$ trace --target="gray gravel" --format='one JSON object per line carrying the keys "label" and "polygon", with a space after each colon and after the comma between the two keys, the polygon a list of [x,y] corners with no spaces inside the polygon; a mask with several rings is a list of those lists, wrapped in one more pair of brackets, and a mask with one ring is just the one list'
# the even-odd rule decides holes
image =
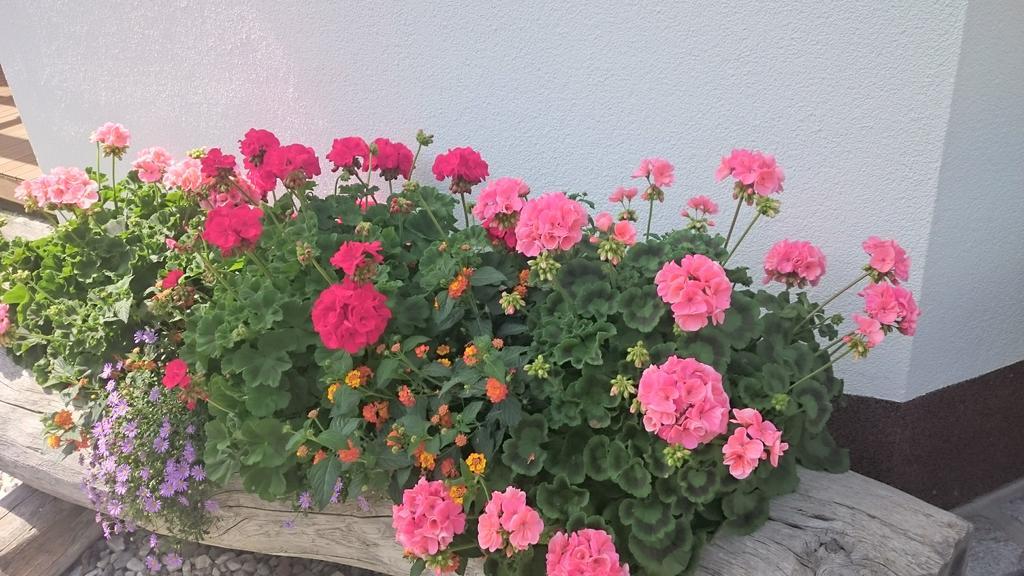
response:
{"label": "gray gravel", "polygon": [[[168,572],[165,568],[158,573],[179,576],[348,576],[383,576],[366,570],[320,561],[297,558],[272,556],[231,550],[196,544],[186,543],[179,552],[185,561],[180,569]],[[131,535],[117,535],[109,541],[101,539],[81,556],[76,565],[67,571],[63,576],[139,576],[151,574],[143,562],[150,551],[148,543],[150,533],[141,530]]]}

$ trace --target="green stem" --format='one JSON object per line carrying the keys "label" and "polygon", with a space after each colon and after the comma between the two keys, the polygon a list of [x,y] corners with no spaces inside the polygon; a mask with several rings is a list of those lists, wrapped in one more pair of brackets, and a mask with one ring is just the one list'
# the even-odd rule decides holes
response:
{"label": "green stem", "polygon": [[218,283],[224,286],[229,292],[233,293],[233,288],[220,273],[207,257],[205,253],[209,248],[204,239],[203,243],[204,247],[204,251],[197,251],[196,253],[206,268],[208,272],[212,274]]}
{"label": "green stem", "polygon": [[793,330],[794,333],[808,321],[815,316],[818,312],[845,292],[850,289],[869,276],[870,272],[866,272],[860,276],[825,301],[815,306],[812,310]]}
{"label": "green stem", "polygon": [[338,174],[335,182],[333,196],[337,196],[339,192],[339,188],[342,176],[344,173],[344,171]]}
{"label": "green stem", "polygon": [[249,253],[249,255],[266,276],[269,281],[273,283],[273,276],[270,272],[269,269],[259,256],[254,251]]}
{"label": "green stem", "polygon": [[101,151],[99,141],[96,144],[96,171],[95,175],[98,183],[99,182],[100,174]]}
{"label": "green stem", "polygon": [[651,227],[653,218],[653,214],[654,198],[652,194],[649,194],[649,208],[647,226],[646,224],[645,240],[649,240],[651,233]]}
{"label": "green stem", "polygon": [[236,416],[235,412],[219,404],[208,397],[207,396],[206,401],[208,404],[213,406],[224,412],[233,416]]}
{"label": "green stem", "polygon": [[741,194],[739,197],[737,204],[726,238],[723,248],[727,248],[737,222],[739,213],[744,201],[744,196]]}
{"label": "green stem", "polygon": [[792,384],[788,389],[791,390],[801,383],[813,377],[832,366],[852,351],[852,349],[848,349],[845,351],[831,360],[831,361],[815,370]]}
{"label": "green stem", "polygon": [[326,271],[320,264],[315,257],[310,259],[310,261],[314,267],[321,275],[325,280],[329,286],[334,284],[338,281],[335,279],[331,279]]}
{"label": "green stem", "polygon": [[469,216],[469,211],[465,196],[465,193],[460,193],[460,195],[465,221],[465,225],[468,229],[470,225]]}
{"label": "green stem", "polygon": [[748,234],[758,220],[762,213],[757,212],[754,217],[749,224],[737,241],[735,245],[721,264],[724,266],[731,258]]}
{"label": "green stem", "polygon": [[840,336],[828,343],[824,348],[827,351],[837,344],[843,342],[844,338],[854,333],[850,332]]}
{"label": "green stem", "polygon": [[420,188],[416,185],[416,192],[421,202],[429,217],[437,229],[439,233],[440,238],[443,238],[447,235],[427,203],[425,197],[424,197]]}
{"label": "green stem", "polygon": [[114,206],[114,210],[117,211],[118,207],[118,202],[117,183],[115,173],[116,175],[116,157],[113,155],[111,155],[111,183],[112,197]]}

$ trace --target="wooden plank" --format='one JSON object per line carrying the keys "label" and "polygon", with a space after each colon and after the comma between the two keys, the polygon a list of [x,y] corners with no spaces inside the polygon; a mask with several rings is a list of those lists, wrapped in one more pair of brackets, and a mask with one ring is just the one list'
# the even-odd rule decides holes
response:
{"label": "wooden plank", "polygon": [[101,536],[101,531],[94,521],[94,513],[87,509],[59,499],[23,484],[0,501],[0,576],[50,576],[62,573],[70,567],[86,549]]}

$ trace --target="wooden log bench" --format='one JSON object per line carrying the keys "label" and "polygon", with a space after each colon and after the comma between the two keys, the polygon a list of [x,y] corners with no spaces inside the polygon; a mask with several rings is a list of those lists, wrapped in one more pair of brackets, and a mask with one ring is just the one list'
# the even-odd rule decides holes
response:
{"label": "wooden log bench", "polygon": [[[769,522],[750,537],[717,537],[704,549],[697,572],[700,576],[797,576],[824,575],[955,576],[962,573],[965,543],[971,526],[962,519],[886,485],[852,472],[836,476],[802,469],[797,492],[772,501]],[[396,576],[408,575],[409,565],[394,539],[390,521],[390,505],[378,501],[367,513],[350,504],[335,505],[297,520],[295,529],[283,528],[284,522],[295,517],[290,505],[263,501],[235,486],[215,495],[221,509],[205,544],[270,554],[314,558],[368,569]],[[59,398],[44,393],[28,374],[0,350],[0,468],[37,489],[76,505],[89,506],[81,488],[83,472],[75,457],[63,459],[43,445],[41,414],[62,408]],[[470,573],[480,575],[479,569],[471,566]]]}
{"label": "wooden log bench", "polygon": [[94,513],[90,510],[39,491],[23,483],[0,500],[0,576],[50,576],[62,574],[101,536],[101,532],[94,520]]}

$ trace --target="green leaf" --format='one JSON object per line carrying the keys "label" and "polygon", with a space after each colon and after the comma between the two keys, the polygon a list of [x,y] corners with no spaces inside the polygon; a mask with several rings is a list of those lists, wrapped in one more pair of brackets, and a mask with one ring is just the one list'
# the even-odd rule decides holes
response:
{"label": "green leaf", "polygon": [[341,472],[342,464],[338,458],[328,456],[310,468],[308,474],[308,478],[312,495],[318,508],[323,508],[329,503],[333,495],[336,484]]}
{"label": "green leaf", "polygon": [[379,387],[386,387],[390,382],[396,373],[399,365],[399,361],[397,358],[387,357],[382,360],[378,366],[375,375],[375,384]]}
{"label": "green leaf", "polygon": [[572,486],[564,475],[559,475],[550,483],[541,484],[536,491],[537,504],[545,518],[558,519],[568,518],[573,512],[583,509],[589,503],[590,492],[583,488]]}
{"label": "green leaf", "polygon": [[29,292],[27,288],[24,284],[19,283],[13,286],[12,288],[5,292],[2,298],[3,303],[10,304],[21,304],[27,301],[29,296]]}
{"label": "green leaf", "polygon": [[475,270],[471,278],[471,286],[507,285],[509,284],[506,276],[495,268],[488,266],[483,266]]}
{"label": "green leaf", "polygon": [[547,453],[544,448],[548,438],[547,422],[542,415],[532,415],[523,418],[513,431],[510,438],[503,443],[502,461],[516,472],[529,476],[533,476],[540,472],[547,457]]}

